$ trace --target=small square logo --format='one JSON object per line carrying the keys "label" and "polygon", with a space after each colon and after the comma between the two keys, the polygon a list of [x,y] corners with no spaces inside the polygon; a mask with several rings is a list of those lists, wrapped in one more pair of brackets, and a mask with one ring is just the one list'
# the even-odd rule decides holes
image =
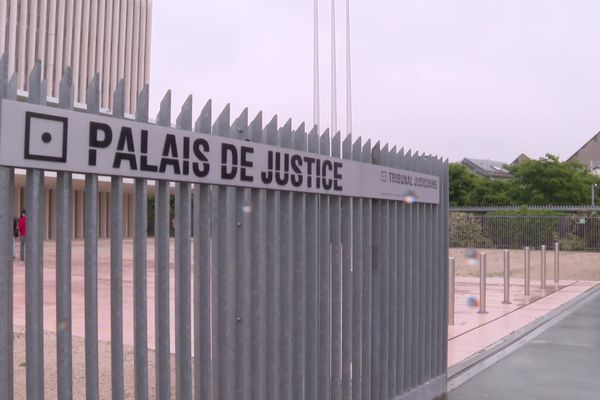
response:
{"label": "small square logo", "polygon": [[387,172],[385,171],[381,171],[381,182],[387,182]]}
{"label": "small square logo", "polygon": [[26,112],[26,118],[25,131],[24,158],[27,159],[66,163],[67,159],[67,142],[68,118],[51,115],[32,112]]}

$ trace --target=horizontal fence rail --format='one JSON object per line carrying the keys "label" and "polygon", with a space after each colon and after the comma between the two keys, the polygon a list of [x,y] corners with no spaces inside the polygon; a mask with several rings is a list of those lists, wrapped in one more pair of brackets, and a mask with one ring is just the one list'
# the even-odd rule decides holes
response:
{"label": "horizontal fence rail", "polygon": [[533,249],[539,249],[543,246],[553,248],[555,242],[560,243],[561,250],[566,251],[600,252],[600,215],[575,213],[559,215],[514,215],[503,213],[503,215],[494,215],[451,211],[449,219],[449,246],[457,248],[509,249],[521,249],[527,246]]}
{"label": "horizontal fence rail", "polygon": [[550,211],[573,212],[577,212],[581,211],[586,212],[600,212],[600,206],[582,205],[561,205],[557,206],[551,205],[538,206],[532,205],[525,206],[472,206],[454,207],[450,208],[450,212],[486,213],[496,211],[516,211],[525,209],[530,210],[545,210]]}
{"label": "horizontal fence rail", "polygon": [[[27,399],[42,399],[53,393],[62,400],[77,397],[123,399],[128,392],[137,398],[224,399],[338,399],[385,400],[442,395],[446,387],[448,295],[448,160],[379,145],[331,132],[306,131],[304,123],[294,129],[290,120],[279,126],[276,117],[264,126],[261,113],[249,122],[247,110],[231,122],[229,105],[214,120],[210,100],[192,124],[192,97],[187,99],[176,121],[172,122],[170,92],[162,100],[157,122],[162,128],[174,126],[192,135],[205,134],[273,146],[366,165],[386,167],[386,171],[407,171],[436,178],[413,183],[438,186],[439,202],[423,203],[411,193],[399,199],[363,197],[188,182],[153,181],[153,194],[149,195],[149,179],[136,176],[133,186],[133,255],[124,257],[123,221],[127,208],[122,196],[127,184],[118,173],[110,178],[111,195],[99,202],[99,177],[93,170],[85,177],[85,232],[83,260],[74,260],[71,239],[71,172],[58,173],[58,203],[45,207],[43,169],[28,169],[26,197],[29,216],[26,261]],[[11,258],[14,169],[0,165],[0,399],[10,399],[25,389],[14,387],[13,344],[13,262]],[[73,269],[85,271],[85,374],[73,376],[73,324],[76,317],[71,304]],[[57,371],[43,368],[49,349],[44,347],[43,292],[48,287],[42,273],[56,273]],[[107,295],[110,302],[110,374],[104,374],[99,352],[99,305]],[[98,215],[105,208],[110,210],[106,228],[110,235],[110,280],[103,279],[99,265]],[[56,263],[46,254],[40,226],[45,212],[57,213]],[[42,104],[46,98],[38,64],[30,76],[28,102]],[[0,98],[17,99],[13,76],[9,81],[5,56],[0,59]],[[73,112],[72,75],[68,69],[62,79],[59,108]],[[99,76],[88,87],[88,113],[99,114]],[[148,122],[148,87],[138,95],[137,123]],[[115,90],[112,117],[124,120],[123,82]],[[132,357],[126,357],[124,329],[133,330]],[[50,373],[58,375],[57,388],[48,387]],[[148,238],[149,220],[154,228],[154,241]],[[406,179],[392,172],[385,179]],[[99,379],[110,375],[110,388]],[[125,135],[120,149],[131,145]],[[124,378],[132,368],[132,382]]]}

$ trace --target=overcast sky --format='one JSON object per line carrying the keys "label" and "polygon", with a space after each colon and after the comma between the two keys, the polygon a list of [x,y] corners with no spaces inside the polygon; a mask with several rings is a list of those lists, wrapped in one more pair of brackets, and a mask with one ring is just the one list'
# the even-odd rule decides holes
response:
{"label": "overcast sky", "polygon": [[[353,135],[369,138],[458,160],[464,157],[485,158],[509,162],[522,152],[537,158],[548,152],[567,159],[600,129],[600,0],[351,0]],[[167,89],[173,90],[173,121],[187,95],[193,94],[195,117],[208,98],[213,99],[213,115],[218,114],[225,104],[231,103],[233,118],[248,106],[251,117],[262,109],[265,123],[276,113],[281,123],[291,117],[295,128],[301,121],[313,124],[313,0],[155,0],[153,6],[150,116],[156,116],[159,102]],[[330,125],[330,0],[320,0],[321,127]],[[345,134],[345,1],[337,0],[338,74],[338,128]]]}

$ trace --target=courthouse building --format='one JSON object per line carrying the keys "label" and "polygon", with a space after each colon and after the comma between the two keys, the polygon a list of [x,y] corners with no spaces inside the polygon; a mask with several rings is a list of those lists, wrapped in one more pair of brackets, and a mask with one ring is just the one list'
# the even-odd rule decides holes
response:
{"label": "courthouse building", "polygon": [[[87,84],[97,72],[100,76],[100,109],[108,112],[112,106],[112,95],[120,78],[125,80],[125,112],[132,115],[135,111],[137,94],[149,81],[152,0],[0,0],[0,53],[7,54],[9,75],[16,74],[19,95],[27,96],[28,75],[38,59],[42,62],[42,76],[47,86],[48,104],[57,103],[60,79],[66,66],[72,66],[75,108],[84,108]],[[75,174],[73,178],[73,233],[76,238],[83,238],[83,177]],[[109,230],[110,186],[109,179],[101,177],[99,181],[99,237],[107,237]],[[45,181],[46,223],[46,238],[54,239],[55,234],[55,179],[52,173],[47,173]],[[25,170],[15,170],[15,217],[24,206]],[[132,230],[131,206],[132,202],[132,185],[126,184],[124,190],[124,234],[129,237]]]}

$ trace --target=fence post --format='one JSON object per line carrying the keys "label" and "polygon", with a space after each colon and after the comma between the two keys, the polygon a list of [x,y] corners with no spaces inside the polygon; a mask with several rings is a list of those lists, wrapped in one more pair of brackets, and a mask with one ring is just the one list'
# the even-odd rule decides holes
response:
{"label": "fence post", "polygon": [[510,304],[510,251],[508,250],[504,250],[504,297],[503,304]]}
{"label": "fence post", "polygon": [[554,282],[557,287],[559,284],[559,274],[560,266],[559,262],[560,248],[559,242],[555,242],[554,245]]}
{"label": "fence post", "polygon": [[449,257],[449,299],[449,304],[448,325],[454,325],[455,301],[455,257]]}
{"label": "fence post", "polygon": [[544,289],[546,288],[546,246],[542,244],[541,249],[541,288]]}
{"label": "fence post", "polygon": [[527,245],[525,248],[525,274],[524,280],[525,278],[524,286],[525,290],[524,291],[525,296],[529,296],[530,294],[530,249]]}
{"label": "fence post", "polygon": [[487,313],[486,308],[486,253],[480,253],[479,259],[480,269],[480,305],[479,314]]}

